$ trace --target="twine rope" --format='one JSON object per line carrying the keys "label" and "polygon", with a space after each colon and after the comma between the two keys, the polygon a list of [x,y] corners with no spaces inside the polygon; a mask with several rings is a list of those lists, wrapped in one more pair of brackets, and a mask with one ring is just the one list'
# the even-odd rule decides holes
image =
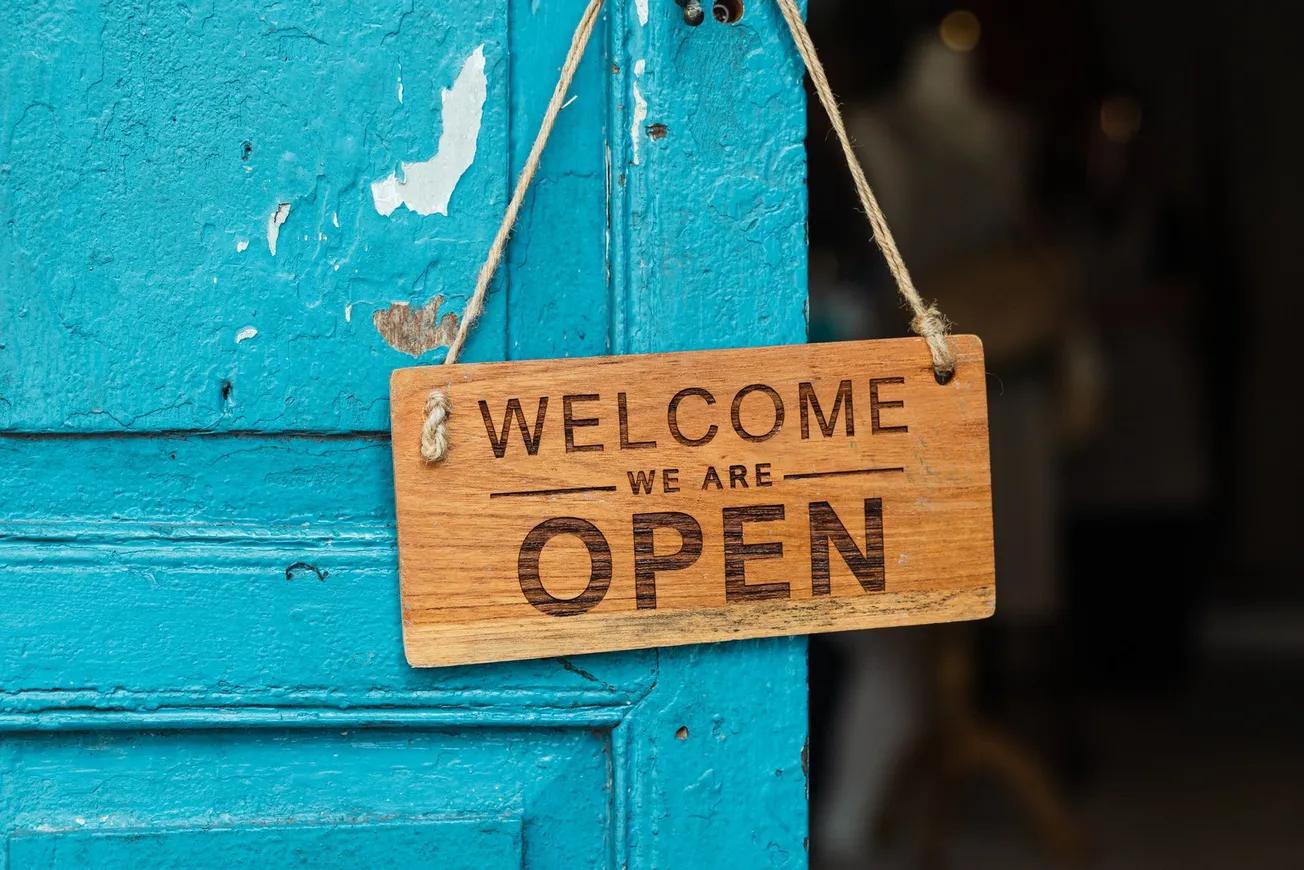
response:
{"label": "twine rope", "polygon": [[956,358],[947,341],[950,324],[935,305],[925,302],[916,288],[882,211],[857,157],[835,96],[804,21],[795,0],[776,0],[786,21],[822,104],[840,143],[860,201],[871,227],[874,240],[882,252],[901,296],[913,313],[911,325],[913,331],[927,342],[933,362],[935,376],[940,383],[946,383],[955,372]]}
{"label": "twine rope", "polygon": [[[528,189],[539,167],[543,151],[552,131],[603,6],[605,0],[590,0],[578,25],[539,130],[518,180],[502,221],[478,275],[474,291],[464,311],[455,337],[443,362],[446,366],[455,363],[464,345],[470,330],[482,312],[486,295],[517,219]],[[448,420],[451,414],[451,404],[444,390],[435,389],[430,393],[425,406],[426,418],[422,428],[421,455],[429,462],[439,462],[449,451]]]}
{"label": "twine rope", "polygon": [[[956,359],[947,342],[949,324],[935,305],[925,302],[915,287],[881,209],[858,160],[835,97],[795,0],[776,0],[840,143],[862,206],[869,220],[874,240],[882,252],[900,294],[913,313],[912,330],[927,341],[938,382],[945,383],[955,371]],[[590,0],[578,25],[539,131],[518,180],[502,221],[477,278],[476,284],[443,364],[454,365],[476,320],[482,313],[486,295],[542,156],[605,1]],[[420,453],[429,463],[444,460],[449,450],[448,424],[452,409],[446,391],[435,388],[427,398]]]}

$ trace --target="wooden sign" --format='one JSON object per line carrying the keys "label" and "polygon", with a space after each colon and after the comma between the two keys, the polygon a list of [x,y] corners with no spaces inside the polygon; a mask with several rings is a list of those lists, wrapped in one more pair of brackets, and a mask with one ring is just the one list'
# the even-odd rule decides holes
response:
{"label": "wooden sign", "polygon": [[[909,339],[735,350],[410,368],[394,371],[391,386],[393,443],[405,648],[414,666],[441,666],[747,638],[981,618],[994,609],[994,574],[985,377],[981,343],[973,336],[956,336],[959,369],[947,385],[937,384],[924,341]],[[426,398],[437,387],[451,399],[450,455],[437,465],[424,462],[419,451]]]}

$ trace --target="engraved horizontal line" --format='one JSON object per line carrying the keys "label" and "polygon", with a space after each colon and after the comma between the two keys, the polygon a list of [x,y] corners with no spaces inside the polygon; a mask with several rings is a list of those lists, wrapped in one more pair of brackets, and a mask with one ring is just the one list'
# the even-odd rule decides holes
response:
{"label": "engraved horizontal line", "polygon": [[834,477],[864,475],[888,473],[904,473],[904,467],[892,467],[890,468],[874,468],[791,474],[784,474],[784,480],[803,480]]}
{"label": "engraved horizontal line", "polygon": [[592,486],[522,491],[498,492],[490,493],[490,498],[523,497],[574,494],[593,492],[617,492],[617,486]]}

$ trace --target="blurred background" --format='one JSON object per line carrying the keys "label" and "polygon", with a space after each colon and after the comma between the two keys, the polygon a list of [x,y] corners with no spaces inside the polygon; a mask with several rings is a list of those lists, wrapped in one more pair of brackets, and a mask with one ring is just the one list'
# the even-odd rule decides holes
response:
{"label": "blurred background", "polygon": [[[1297,553],[1301,525],[1295,334],[1304,288],[1300,235],[1304,3],[1153,0],[978,0],[960,7],[921,0],[810,0],[810,26],[869,174],[918,284],[964,332],[982,336],[987,352],[998,573],[998,615],[979,625],[877,631],[811,639],[812,864],[818,870],[864,867],[1304,868],[1304,591]],[[908,321],[872,242],[823,110],[810,100],[811,341],[903,335]]]}

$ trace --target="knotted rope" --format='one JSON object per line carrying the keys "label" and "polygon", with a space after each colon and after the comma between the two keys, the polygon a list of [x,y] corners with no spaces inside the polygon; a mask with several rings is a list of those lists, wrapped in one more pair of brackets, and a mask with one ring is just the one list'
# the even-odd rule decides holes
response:
{"label": "knotted rope", "polygon": [[935,306],[924,301],[914,284],[863,169],[856,155],[835,96],[795,0],[777,0],[820,99],[842,147],[859,199],[871,226],[874,240],[882,252],[901,296],[909,306],[913,314],[911,325],[913,331],[927,342],[933,361],[935,377],[943,384],[954,374],[956,358],[947,341],[949,323]]}
{"label": "knotted rope", "polygon": [[[840,142],[860,201],[870,223],[875,242],[883,253],[901,296],[913,311],[912,330],[926,340],[932,356],[935,374],[941,384],[951,379],[957,361],[947,342],[949,324],[935,306],[925,302],[916,288],[856,155],[835,97],[795,0],[777,0],[819,97]],[[503,254],[530,185],[538,169],[541,157],[598,19],[605,0],[590,0],[578,25],[538,133],[518,180],[501,224],[478,275],[476,284],[443,364],[455,363],[476,320],[482,313],[485,297]],[[434,389],[427,398],[420,453],[428,462],[438,462],[447,456],[449,449],[448,423],[452,407],[445,390]]]}
{"label": "knotted rope", "polygon": [[[541,157],[595,26],[605,0],[590,0],[578,25],[538,133],[519,177],[500,226],[478,275],[474,291],[464,311],[455,337],[443,362],[446,366],[455,363],[464,345],[470,330],[482,312],[487,291],[501,259],[529,187],[539,167]],[[427,398],[426,417],[422,431],[421,454],[429,462],[439,462],[448,454],[448,419],[451,413],[451,404],[444,390],[435,389]]]}

